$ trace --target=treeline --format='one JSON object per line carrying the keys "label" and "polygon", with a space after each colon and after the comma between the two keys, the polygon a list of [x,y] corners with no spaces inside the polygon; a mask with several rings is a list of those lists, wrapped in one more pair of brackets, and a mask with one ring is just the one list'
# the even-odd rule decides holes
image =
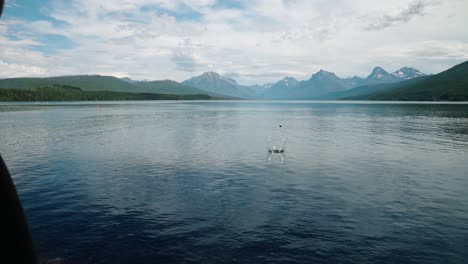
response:
{"label": "treeline", "polygon": [[343,98],[350,100],[371,100],[392,101],[455,101],[453,102],[460,101],[468,101],[468,95],[462,94],[458,94],[453,92],[437,93],[429,91],[423,91],[425,92],[416,93],[394,92],[383,93],[375,95],[357,97]]}
{"label": "treeline", "polygon": [[0,89],[0,101],[8,102],[9,101],[103,101],[126,100],[203,100],[214,99],[210,96],[201,94],[186,95],[176,94],[137,93],[102,91],[84,91],[76,87],[61,85],[50,86],[31,89]]}

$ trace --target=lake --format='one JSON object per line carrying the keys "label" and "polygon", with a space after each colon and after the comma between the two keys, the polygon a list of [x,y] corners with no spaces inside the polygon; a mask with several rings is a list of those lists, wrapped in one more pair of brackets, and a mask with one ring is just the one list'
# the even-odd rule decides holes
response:
{"label": "lake", "polygon": [[[5,104],[0,106],[0,151],[10,169],[27,216],[38,256],[43,260],[62,258],[68,263],[458,263],[466,263],[468,256],[468,104],[282,101],[154,101],[148,102],[52,103],[46,104]],[[266,143],[268,136],[280,133],[286,140],[286,153],[268,153]]]}

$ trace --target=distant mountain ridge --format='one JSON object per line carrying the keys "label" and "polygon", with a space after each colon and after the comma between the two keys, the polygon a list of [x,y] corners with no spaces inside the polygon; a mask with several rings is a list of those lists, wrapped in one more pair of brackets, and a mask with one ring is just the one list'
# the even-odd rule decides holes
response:
{"label": "distant mountain ridge", "polygon": [[233,97],[246,98],[250,98],[255,96],[255,92],[249,87],[240,85],[234,80],[230,78],[222,76],[215,72],[206,72],[201,75],[196,76],[182,82],[182,84],[196,88],[209,93],[214,93]]}
{"label": "distant mountain ridge", "polygon": [[[133,80],[127,77],[117,78],[112,76],[90,75],[64,76],[40,78],[20,78],[0,79],[0,88],[15,89],[26,89],[44,87],[52,85],[61,85],[77,87],[85,91],[107,91],[143,93],[178,94],[204,94],[216,97],[233,98],[260,99],[335,99],[349,92],[348,96],[356,96],[364,94],[370,89],[379,89],[390,86],[389,84],[415,79],[422,78],[426,75],[418,70],[410,67],[403,67],[391,74],[379,66],[378,66],[373,69],[369,75],[363,78],[357,76],[345,78],[338,77],[335,73],[324,70],[320,70],[312,75],[309,79],[301,81],[289,76],[276,82],[262,85],[241,85],[233,79],[214,72],[206,72],[188,79],[180,83],[169,80],[145,81]],[[356,88],[360,89],[350,92]]]}
{"label": "distant mountain ridge", "polygon": [[419,77],[425,76],[427,75],[423,73],[416,69],[408,67],[404,67],[398,70],[391,74],[400,79],[402,79],[407,80]]}
{"label": "distant mountain ridge", "polygon": [[414,68],[404,67],[392,73],[387,72],[382,67],[376,66],[366,78],[363,78],[355,76],[350,78],[341,78],[332,72],[321,70],[314,74],[307,80],[299,81],[292,77],[286,77],[273,84],[257,85],[247,86],[238,84],[235,80],[221,75],[215,72],[206,72],[198,76],[196,76],[182,82],[184,84],[201,90],[206,92],[219,94],[242,98],[253,99],[318,99],[326,97],[326,95],[344,91],[360,86],[398,82],[404,80],[424,76],[424,74]]}
{"label": "distant mountain ridge", "polygon": [[[375,86],[363,87],[358,87],[346,93],[334,95],[340,98],[344,99],[367,100],[392,100],[407,101],[411,100],[416,101],[468,101],[468,61],[466,61],[438,74],[427,76],[422,76],[406,80],[401,82]],[[416,75],[420,75],[418,72]]]}
{"label": "distant mountain ridge", "polygon": [[261,95],[263,98],[268,91],[268,97],[272,99],[276,99],[287,98],[289,92],[290,94],[291,90],[290,88],[291,88],[296,86],[299,82],[299,81],[292,77],[286,77],[281,80],[273,84],[267,89],[265,89]]}
{"label": "distant mountain ridge", "polygon": [[261,95],[261,98],[268,99],[321,99],[330,98],[330,95],[349,90],[361,86],[365,86],[378,84],[393,83],[426,75],[413,68],[405,67],[398,70],[393,73],[389,73],[381,67],[377,66],[372,71],[366,78],[363,78],[356,76],[348,78],[339,78],[335,73],[323,70],[321,70],[314,74],[307,80],[299,81],[289,76],[288,78],[292,78],[287,80],[295,80],[286,85],[284,82],[286,78],[274,84],[270,88],[265,90]]}

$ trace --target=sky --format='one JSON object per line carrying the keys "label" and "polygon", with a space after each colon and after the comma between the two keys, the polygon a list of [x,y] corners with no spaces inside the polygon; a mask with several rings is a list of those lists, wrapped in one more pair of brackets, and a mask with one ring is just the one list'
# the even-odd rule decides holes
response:
{"label": "sky", "polygon": [[398,0],[386,1],[364,0],[194,0],[67,0],[6,0],[6,5],[0,21],[0,78],[95,74],[128,77],[138,80],[156,80],[167,79],[181,81],[208,71],[214,71],[237,80],[241,84],[259,84],[275,82],[289,75],[303,81],[321,69],[336,73],[339,77],[366,76],[376,66],[381,66],[391,73],[404,66],[412,67],[429,74],[440,72],[468,59],[468,0]]}

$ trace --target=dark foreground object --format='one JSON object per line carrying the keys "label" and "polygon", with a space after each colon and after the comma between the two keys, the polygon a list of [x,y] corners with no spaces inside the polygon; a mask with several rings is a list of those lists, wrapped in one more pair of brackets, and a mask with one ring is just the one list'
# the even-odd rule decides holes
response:
{"label": "dark foreground object", "polygon": [[270,154],[271,153],[284,153],[284,150],[274,149],[276,150],[268,150]]}
{"label": "dark foreground object", "polygon": [[0,155],[0,208],[2,215],[2,220],[0,226],[1,234],[0,238],[1,244],[2,259],[11,261],[11,263],[37,263],[33,248],[32,241],[22,207],[16,192],[14,185],[7,168],[3,160]]}
{"label": "dark foreground object", "polygon": [[[0,210],[2,215],[0,223],[0,240],[2,260],[7,260],[11,263],[37,263],[33,248],[32,241],[22,207],[16,192],[14,185],[7,168],[1,156],[0,157]],[[2,13],[4,1],[0,0],[0,17]]]}

